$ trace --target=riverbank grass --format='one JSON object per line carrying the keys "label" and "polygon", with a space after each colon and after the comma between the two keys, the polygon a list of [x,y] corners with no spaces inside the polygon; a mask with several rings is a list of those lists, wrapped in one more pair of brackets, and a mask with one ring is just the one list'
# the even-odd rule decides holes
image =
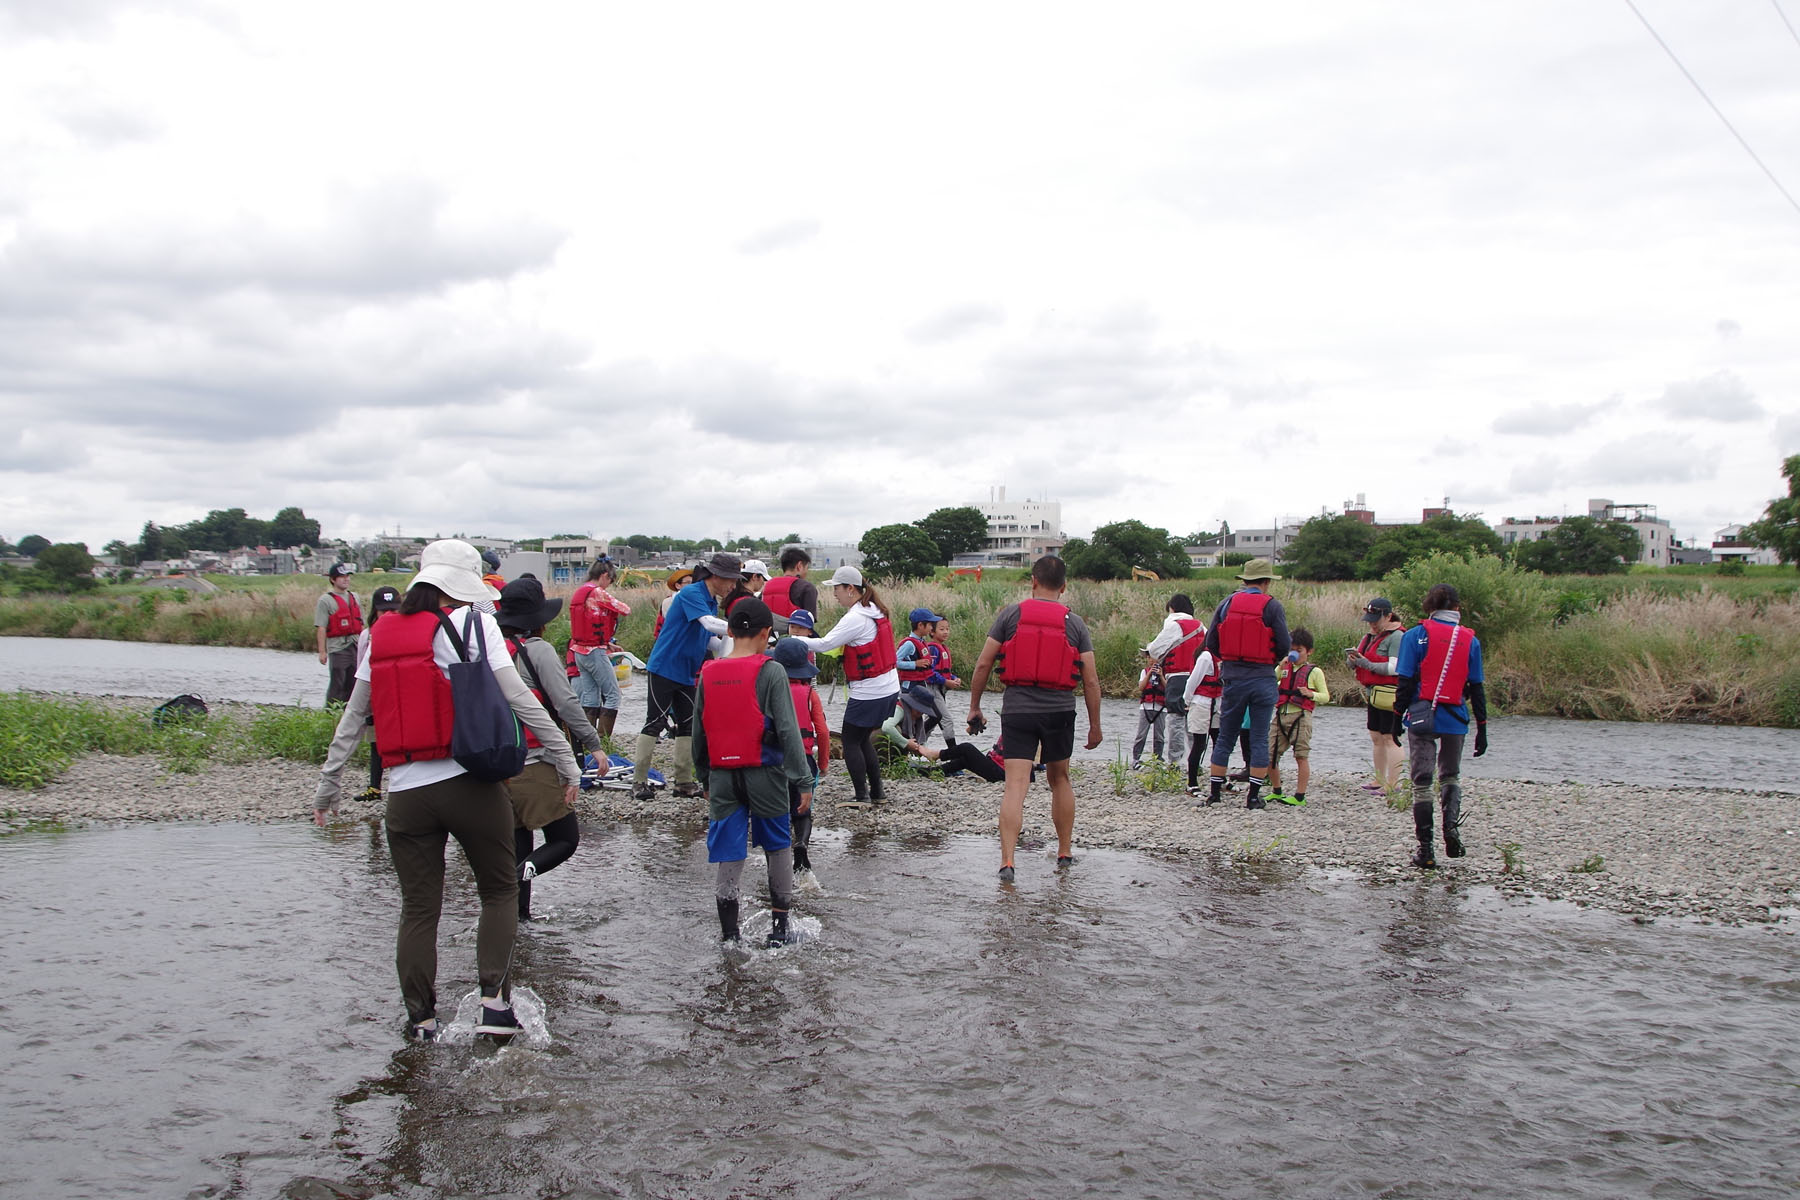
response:
{"label": "riverbank grass", "polygon": [[52,781],[84,754],[97,753],[125,756],[155,756],[171,772],[191,774],[214,762],[242,763],[277,758],[322,764],[341,710],[273,707],[235,708],[157,726],[148,711],[14,693],[0,694],[0,786],[16,789],[36,789]]}

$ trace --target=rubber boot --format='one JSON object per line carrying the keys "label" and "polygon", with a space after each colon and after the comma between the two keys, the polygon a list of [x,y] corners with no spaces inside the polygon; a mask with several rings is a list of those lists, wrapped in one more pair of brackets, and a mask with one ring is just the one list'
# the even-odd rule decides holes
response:
{"label": "rubber boot", "polygon": [[597,724],[597,730],[602,737],[608,738],[612,737],[618,714],[618,709],[603,708],[598,710],[599,718]]}
{"label": "rubber boot", "polygon": [[583,713],[589,725],[594,726],[598,732],[600,716],[603,710],[596,707],[587,707],[583,706]]}
{"label": "rubber boot", "polygon": [[879,762],[871,763],[869,779],[869,800],[876,805],[885,804],[884,782],[880,773],[881,768]]}
{"label": "rubber boot", "polygon": [[1211,776],[1209,782],[1209,793],[1205,803],[1209,805],[1216,805],[1222,802],[1223,790],[1226,780],[1224,776]]}
{"label": "rubber boot", "polygon": [[767,948],[775,948],[789,943],[794,940],[789,924],[789,912],[784,909],[771,909],[772,927],[767,940]]}
{"label": "rubber boot", "polygon": [[530,920],[532,886],[530,880],[521,880],[518,884],[518,918],[522,923]]}
{"label": "rubber boot", "polygon": [[716,899],[716,906],[721,929],[721,939],[723,943],[736,943],[740,940],[739,923],[740,902],[736,900]]}
{"label": "rubber boot", "polygon": [[1461,814],[1461,788],[1457,783],[1443,786],[1441,797],[1444,824],[1443,835],[1446,854],[1448,858],[1460,858],[1465,856],[1465,847],[1460,836]]}
{"label": "rubber boot", "polygon": [[1419,848],[1412,859],[1412,865],[1424,869],[1431,869],[1436,867],[1433,842],[1433,803],[1428,799],[1413,803],[1413,812],[1416,836]]}
{"label": "rubber boot", "polygon": [[676,738],[675,743],[675,795],[700,795],[700,784],[693,782],[693,738]]}
{"label": "rubber boot", "polygon": [[796,872],[810,870],[810,862],[808,847],[814,818],[810,814],[793,817],[793,844],[794,860],[793,867]]}
{"label": "rubber boot", "polygon": [[643,800],[653,798],[654,793],[649,784],[649,772],[653,756],[657,743],[657,738],[650,734],[640,734],[637,739],[633,769],[634,788],[633,793],[634,799]]}

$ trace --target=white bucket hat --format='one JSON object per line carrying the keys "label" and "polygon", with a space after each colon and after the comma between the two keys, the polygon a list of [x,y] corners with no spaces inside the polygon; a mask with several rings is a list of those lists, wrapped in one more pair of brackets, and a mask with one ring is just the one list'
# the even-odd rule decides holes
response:
{"label": "white bucket hat", "polygon": [[421,553],[419,570],[412,582],[431,584],[453,599],[471,603],[482,600],[496,601],[501,593],[483,580],[484,565],[480,552],[469,543],[454,538],[429,543]]}

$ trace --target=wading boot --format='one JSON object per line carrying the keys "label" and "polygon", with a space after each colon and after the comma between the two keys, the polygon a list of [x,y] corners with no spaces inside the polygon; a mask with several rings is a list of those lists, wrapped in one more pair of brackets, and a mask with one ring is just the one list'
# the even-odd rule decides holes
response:
{"label": "wading boot", "polygon": [[597,724],[597,731],[602,737],[610,739],[612,737],[618,713],[618,709],[603,708],[598,710],[599,716]]}
{"label": "wading boot", "polygon": [[1261,781],[1251,776],[1249,783],[1245,807],[1249,810],[1263,810],[1266,806],[1265,801],[1260,794]]}
{"label": "wading boot", "polygon": [[702,790],[694,778],[694,767],[691,747],[692,737],[678,737],[674,738],[674,749],[675,757],[673,795],[684,798],[693,798],[702,795]]}
{"label": "wading boot", "polygon": [[716,906],[721,929],[721,941],[726,944],[734,944],[740,941],[739,923],[739,914],[740,902],[736,900],[716,899]]}
{"label": "wading boot", "polygon": [[603,710],[596,707],[587,707],[583,706],[583,713],[589,725],[594,727],[599,733],[599,726],[600,716]]}
{"label": "wading boot", "polygon": [[1450,858],[1460,858],[1465,856],[1465,848],[1460,835],[1461,816],[1460,795],[1460,785],[1450,784],[1443,787],[1441,799],[1444,825],[1443,834],[1446,855]]}
{"label": "wading boot", "polygon": [[1204,803],[1208,805],[1216,805],[1222,802],[1222,795],[1226,780],[1221,776],[1212,776],[1209,781],[1209,791]]}
{"label": "wading boot", "polygon": [[767,940],[766,946],[771,949],[788,944],[795,940],[789,924],[789,912],[781,909],[771,909],[772,928]]}
{"label": "wading boot", "polygon": [[1416,801],[1413,806],[1415,832],[1419,848],[1411,860],[1413,865],[1421,869],[1431,869],[1436,867],[1433,844],[1433,803],[1429,799],[1422,801]]}

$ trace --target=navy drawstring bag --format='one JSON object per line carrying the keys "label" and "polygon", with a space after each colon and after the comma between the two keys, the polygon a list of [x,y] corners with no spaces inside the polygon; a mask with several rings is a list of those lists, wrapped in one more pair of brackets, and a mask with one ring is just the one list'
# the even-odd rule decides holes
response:
{"label": "navy drawstring bag", "polygon": [[[451,685],[454,714],[450,756],[472,776],[484,782],[498,782],[517,776],[524,768],[527,750],[520,723],[499,687],[487,659],[484,626],[471,607],[461,637],[447,615],[440,611],[437,615],[460,660],[445,668]],[[471,660],[467,640],[472,628],[475,656]]]}

